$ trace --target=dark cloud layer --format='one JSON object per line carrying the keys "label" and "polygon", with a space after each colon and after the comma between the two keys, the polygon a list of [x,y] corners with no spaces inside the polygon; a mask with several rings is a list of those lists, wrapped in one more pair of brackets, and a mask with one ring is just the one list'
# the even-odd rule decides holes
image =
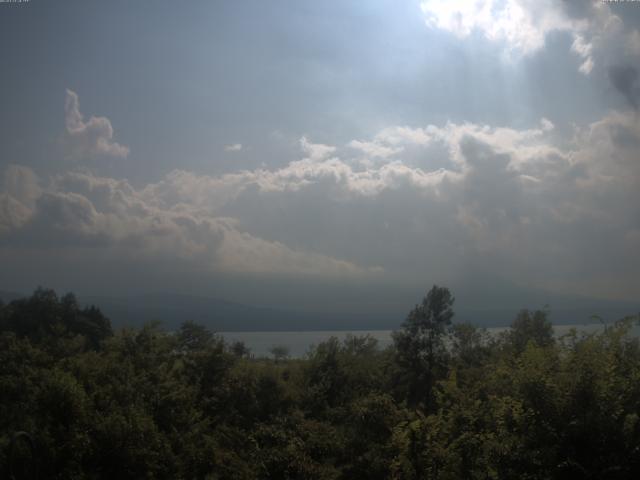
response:
{"label": "dark cloud layer", "polygon": [[640,97],[640,85],[638,82],[638,72],[636,68],[629,65],[623,66],[614,66],[610,67],[608,73],[610,81],[613,86],[618,92],[624,96],[630,106],[637,110],[638,108],[638,100]]}

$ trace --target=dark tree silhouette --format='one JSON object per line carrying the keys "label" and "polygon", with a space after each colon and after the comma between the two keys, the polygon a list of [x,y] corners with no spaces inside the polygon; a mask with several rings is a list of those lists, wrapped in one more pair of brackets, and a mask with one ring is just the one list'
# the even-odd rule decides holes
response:
{"label": "dark tree silhouette", "polygon": [[402,330],[393,333],[393,338],[397,353],[397,363],[401,370],[400,383],[407,391],[407,400],[410,405],[423,404],[426,408],[433,403],[433,387],[436,380],[446,373],[447,353],[444,340],[454,314],[452,307],[455,299],[447,288],[434,285],[424,298],[421,304],[415,306],[402,325]]}
{"label": "dark tree silhouette", "polygon": [[42,342],[54,338],[69,338],[79,335],[84,336],[89,348],[98,349],[104,340],[113,335],[111,324],[109,319],[103,315],[99,308],[92,305],[81,309],[76,298],[71,292],[59,298],[53,290],[40,287],[29,297],[12,301],[2,309],[3,313],[1,317],[2,329],[12,331],[21,337],[26,337],[35,342]]}
{"label": "dark tree silhouette", "polygon": [[520,311],[515,319],[512,323],[508,334],[510,341],[517,352],[523,352],[529,342],[533,342],[537,346],[542,347],[551,346],[554,342],[552,323],[548,319],[548,311],[544,310],[537,310],[532,313],[525,309]]}

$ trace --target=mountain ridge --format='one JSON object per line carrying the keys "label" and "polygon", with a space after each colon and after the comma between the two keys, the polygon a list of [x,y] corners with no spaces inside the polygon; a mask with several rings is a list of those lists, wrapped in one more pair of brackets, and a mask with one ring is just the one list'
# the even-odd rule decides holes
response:
{"label": "mountain ridge", "polygon": [[[152,321],[160,321],[166,329],[174,329],[187,320],[205,325],[213,331],[306,331],[339,330],[385,330],[399,328],[411,306],[395,314],[383,313],[373,314],[365,312],[361,314],[352,313],[340,315],[310,311],[250,305],[218,298],[198,295],[162,292],[125,296],[78,295],[78,301],[82,306],[96,305],[110,319],[115,328],[136,327]],[[608,323],[640,311],[640,305],[633,302],[606,301],[585,299],[583,304],[550,306],[551,321],[556,324],[585,324],[598,322],[594,315],[601,317],[604,322]],[[478,308],[462,306],[456,310],[455,322],[471,322],[480,327],[499,327],[509,325],[520,308],[508,307],[496,308],[490,307]],[[6,303],[29,295],[10,291],[0,291],[0,298]]]}

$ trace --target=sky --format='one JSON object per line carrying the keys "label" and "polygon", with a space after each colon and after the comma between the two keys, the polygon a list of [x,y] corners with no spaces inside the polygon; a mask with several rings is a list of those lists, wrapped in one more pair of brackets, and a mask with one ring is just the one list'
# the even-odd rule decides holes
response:
{"label": "sky", "polygon": [[212,1],[32,1],[0,5],[0,290],[28,291],[40,285],[81,294],[114,296],[156,292],[189,293],[249,303],[326,312],[389,312],[412,306],[433,283],[450,287],[461,303],[485,309],[498,303],[525,305],[561,297],[626,301],[640,300],[640,77],[640,3],[530,0]]}

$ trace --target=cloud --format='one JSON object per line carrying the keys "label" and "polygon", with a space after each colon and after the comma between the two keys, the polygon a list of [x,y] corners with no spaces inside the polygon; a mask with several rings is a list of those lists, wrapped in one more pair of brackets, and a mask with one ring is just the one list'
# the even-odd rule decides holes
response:
{"label": "cloud", "polygon": [[[363,268],[351,262],[303,249],[291,248],[281,242],[264,240],[239,229],[237,220],[217,215],[215,209],[204,206],[193,200],[169,202],[155,196],[165,191],[153,184],[141,190],[134,189],[127,181],[95,176],[91,173],[74,171],[53,177],[48,188],[39,191],[31,209],[14,198],[10,193],[23,192],[24,188],[13,189],[16,167],[5,173],[5,185],[13,188],[0,193],[0,232],[4,245],[49,249],[86,247],[112,251],[115,258],[177,259],[198,268],[204,267],[212,271],[289,275],[311,275],[324,277],[369,275],[377,272],[376,268]],[[187,188],[195,176],[173,174],[171,183]]]}
{"label": "cloud", "polygon": [[586,75],[590,74],[593,69],[594,65],[594,61],[592,56],[593,46],[590,42],[589,44],[582,35],[576,34],[574,36],[574,40],[571,47],[571,50],[579,55],[583,59],[583,63],[580,65],[579,70],[582,73]]}
{"label": "cloud", "polygon": [[462,38],[467,37],[477,30],[490,40],[504,42],[510,50],[527,55],[535,52],[544,47],[546,35],[551,31],[562,30],[572,31],[576,26],[563,14],[558,2],[545,1],[509,0],[502,1],[490,0],[425,0],[421,5],[427,23],[430,27],[446,30]]}
{"label": "cloud", "polygon": [[233,144],[225,145],[224,150],[224,151],[229,152],[235,152],[240,151],[243,149],[243,145],[239,143],[237,143]]}
{"label": "cloud", "polygon": [[156,184],[148,185],[144,190],[155,200],[167,205],[177,202],[184,202],[208,208],[221,209],[227,204],[236,200],[246,191],[255,190],[263,193],[304,191],[316,187],[326,188],[337,194],[344,195],[375,195],[386,189],[398,188],[404,185],[413,185],[427,187],[437,186],[446,176],[452,181],[459,172],[438,169],[433,171],[427,171],[421,168],[410,167],[401,161],[386,162],[379,166],[361,169],[346,160],[338,158],[331,158],[323,160],[306,158],[291,162],[284,167],[276,170],[247,170],[215,177],[195,174],[181,170],[176,170],[168,174],[166,178]]}
{"label": "cloud", "polygon": [[598,63],[605,64],[611,57],[621,55],[621,49],[627,55],[640,55],[640,34],[634,26],[627,27],[621,18],[614,14],[607,4],[597,0],[574,2],[547,0],[424,0],[421,4],[427,26],[450,32],[463,40],[477,31],[489,40],[501,44],[510,57],[529,56],[542,50],[549,35],[555,32],[564,32],[572,37],[571,51],[580,58],[579,72],[588,76]]}
{"label": "cloud", "polygon": [[30,168],[17,165],[8,165],[3,174],[0,192],[0,235],[4,234],[21,227],[26,223],[31,215],[37,199],[41,194],[41,190],[38,177]]}
{"label": "cloud", "polygon": [[[584,189],[591,189],[599,194],[593,198],[594,202],[589,206],[596,211],[601,211],[605,215],[610,215],[609,220],[620,217],[630,211],[640,210],[640,207],[636,207],[639,194],[637,188],[640,181],[640,163],[638,159],[638,152],[640,148],[640,122],[635,112],[622,113],[618,112],[613,112],[598,121],[590,124],[588,128],[580,129],[576,132],[578,145],[581,147],[572,153],[572,160],[574,164],[583,166],[587,172],[579,179],[577,184]],[[617,197],[622,203],[617,206],[620,211],[604,213],[611,204],[607,201],[599,205],[599,201],[605,200],[605,196]],[[634,202],[625,207],[624,201]]]}
{"label": "cloud", "polygon": [[627,38],[626,47],[629,53],[634,56],[640,56],[640,33],[638,30],[634,30],[629,33]]}
{"label": "cloud", "polygon": [[616,90],[624,96],[630,106],[637,110],[638,106],[638,98],[640,95],[640,85],[638,82],[638,71],[633,66],[628,65],[624,66],[614,66],[610,67],[608,73],[610,81]]}
{"label": "cloud", "polygon": [[351,262],[312,252],[292,249],[277,241],[267,241],[230,227],[225,233],[225,240],[219,250],[220,268],[233,272],[252,273],[276,275],[296,275],[326,277],[340,276],[345,277],[363,276],[380,272],[380,267],[372,267],[364,269]]}
{"label": "cloud", "polygon": [[[358,142],[371,144],[383,151],[394,150],[398,155],[404,148],[418,147],[429,153],[431,148],[438,147],[449,153],[448,168],[427,169],[417,165],[411,165],[400,159],[371,162],[362,167],[357,156],[352,162],[345,151],[338,156],[336,147],[310,143],[306,138],[300,139],[307,157],[275,170],[261,169],[240,171],[218,176],[197,175],[183,170],[174,170],[158,183],[147,185],[141,192],[150,202],[166,207],[179,202],[217,211],[238,200],[245,192],[254,190],[262,193],[295,192],[321,187],[343,198],[353,195],[372,196],[387,190],[409,187],[434,194],[442,184],[459,182],[472,163],[462,152],[464,138],[472,138],[491,147],[496,153],[509,155],[509,169],[517,169],[526,164],[530,170],[540,169],[547,159],[567,155],[548,142],[547,136],[555,126],[544,118],[536,128],[521,130],[468,123],[462,124],[449,123],[441,127],[430,125],[425,128],[390,127],[380,131],[372,142]],[[380,156],[376,149],[369,148],[359,151],[371,160]],[[347,144],[352,149],[355,141]]]}
{"label": "cloud", "polygon": [[28,220],[31,214],[31,210],[13,197],[5,192],[0,192],[0,235],[5,235],[23,226]]}
{"label": "cloud", "polygon": [[[103,258],[126,259],[133,265],[142,258],[155,263],[175,261],[189,271],[247,275],[369,279],[382,278],[395,284],[424,282],[424,278],[452,282],[473,275],[480,277],[490,274],[520,284],[543,286],[549,280],[560,290],[589,294],[633,296],[640,294],[634,280],[640,260],[633,252],[640,231],[639,164],[640,126],[634,112],[614,112],[593,123],[577,127],[571,140],[559,140],[554,123],[545,118],[525,129],[466,122],[424,126],[392,125],[368,137],[337,147],[301,139],[302,157],[280,167],[241,170],[219,175],[204,175],[176,169],[158,181],[137,188],[124,179],[97,176],[86,171],[70,171],[43,181],[27,168],[15,166],[5,172],[0,195],[0,240],[4,248],[30,248],[36,251],[87,251],[87,260],[99,253]],[[585,278],[613,279],[603,291],[601,282],[585,283]]]}
{"label": "cloud", "polygon": [[[637,120],[631,115],[612,114],[577,131],[573,143],[557,142],[554,124],[545,118],[531,128],[522,130],[469,123],[414,128],[403,126],[385,128],[373,138],[377,145],[420,149],[427,164],[431,155],[447,152],[448,167],[429,170],[402,157],[366,164],[350,162],[349,150],[333,152],[333,157],[320,162],[296,161],[279,170],[246,172],[240,192],[229,198],[221,208],[234,215],[258,234],[305,244],[329,245],[334,256],[354,259],[359,264],[380,264],[388,275],[398,274],[402,279],[417,278],[426,270],[435,277],[492,273],[520,283],[543,286],[545,279],[552,278],[567,291],[605,295],[629,290],[632,274],[631,264],[638,266],[638,260],[629,256],[628,244],[639,225],[638,171],[637,153],[640,137]],[[619,277],[605,290],[579,290],[584,283],[582,276],[614,278]]]}
{"label": "cloud", "polygon": [[396,148],[391,147],[383,145],[377,142],[365,142],[356,140],[352,140],[348,145],[350,147],[356,150],[361,151],[369,157],[374,158],[378,157],[382,158],[386,158],[398,153],[402,152],[402,147]]}
{"label": "cloud", "polygon": [[546,118],[542,118],[540,122],[541,127],[543,131],[550,131],[554,129],[555,127],[553,123],[554,122],[552,122]]}
{"label": "cloud", "polygon": [[130,153],[128,147],[119,144],[113,140],[114,132],[109,118],[92,116],[88,121],[84,120],[80,108],[78,95],[70,90],[66,90],[65,109],[65,118],[66,134],[64,139],[68,157],[78,160],[83,160],[100,156],[106,156],[124,158]]}
{"label": "cloud", "polygon": [[3,179],[3,191],[7,194],[28,207],[32,207],[35,201],[41,195],[41,189],[39,180],[36,174],[28,167],[17,165],[10,165],[5,168]]}
{"label": "cloud", "polygon": [[310,160],[315,161],[323,160],[330,155],[335,152],[336,148],[332,146],[321,144],[316,144],[309,142],[307,138],[303,136],[300,140],[300,146],[303,152],[307,155]]}

